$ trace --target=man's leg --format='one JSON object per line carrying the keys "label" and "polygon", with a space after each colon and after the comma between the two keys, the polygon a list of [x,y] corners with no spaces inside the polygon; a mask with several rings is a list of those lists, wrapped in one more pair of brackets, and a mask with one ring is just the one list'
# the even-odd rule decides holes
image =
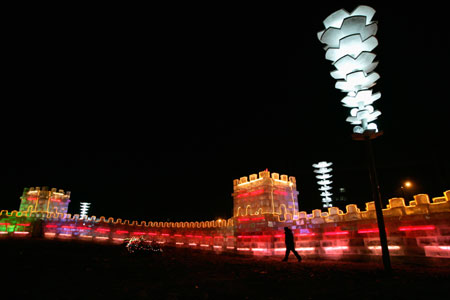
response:
{"label": "man's leg", "polygon": [[291,249],[288,247],[286,247],[286,251],[284,259],[281,261],[287,261],[288,259],[289,254]]}
{"label": "man's leg", "polygon": [[298,260],[299,261],[303,260],[302,259],[301,257],[295,249],[296,248],[292,249],[292,251]]}

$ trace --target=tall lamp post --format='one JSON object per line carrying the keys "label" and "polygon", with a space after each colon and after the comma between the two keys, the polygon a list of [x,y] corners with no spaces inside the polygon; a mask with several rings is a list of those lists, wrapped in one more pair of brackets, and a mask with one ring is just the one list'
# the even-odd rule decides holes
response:
{"label": "tall lamp post", "polygon": [[323,22],[325,30],[318,32],[318,38],[325,46],[326,53],[325,58],[331,61],[336,69],[329,74],[337,80],[335,87],[343,92],[348,93],[341,101],[344,106],[351,108],[350,115],[346,120],[354,125],[352,139],[365,142],[372,192],[372,196],[375,206],[384,267],[386,271],[391,272],[391,265],[382,208],[382,204],[372,145],[372,140],[382,135],[382,131],[378,130],[377,126],[374,122],[381,113],[371,105],[382,96],[379,92],[372,94],[372,88],[380,77],[374,70],[379,63],[374,61],[376,55],[371,52],[379,43],[375,36],[378,28],[377,23],[371,20],[376,11],[371,7],[361,5],[350,13],[343,9],[337,11],[328,16]]}

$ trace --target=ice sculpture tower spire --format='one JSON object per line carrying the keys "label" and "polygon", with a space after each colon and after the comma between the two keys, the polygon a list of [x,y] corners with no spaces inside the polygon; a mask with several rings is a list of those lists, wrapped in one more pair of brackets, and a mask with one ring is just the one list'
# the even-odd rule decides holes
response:
{"label": "ice sculpture tower spire", "polygon": [[348,94],[341,101],[345,107],[352,108],[347,121],[354,125],[353,133],[362,133],[367,130],[373,130],[378,131],[377,125],[373,123],[381,113],[372,106],[373,102],[377,100],[381,97],[380,93],[372,93],[372,88],[380,77],[374,70],[378,63],[374,61],[376,55],[371,52],[378,45],[378,41],[375,36],[378,28],[376,22],[371,20],[376,12],[372,7],[362,5],[357,7],[353,12],[349,13],[343,9],[337,11],[328,16],[323,22],[325,30],[318,32],[318,39],[325,44],[326,55],[326,59],[331,61],[333,65],[336,69],[329,74],[337,80],[335,87]]}
{"label": "ice sculpture tower spire", "polygon": [[333,176],[329,173],[332,171],[332,168],[328,168],[333,164],[330,162],[323,161],[316,164],[313,164],[314,169],[315,168],[314,172],[320,174],[315,177],[319,179],[318,183],[320,187],[319,190],[321,193],[323,206],[324,208],[331,207],[332,207],[332,198],[331,200],[332,193],[329,191],[333,188],[329,185],[333,182],[329,179]]}

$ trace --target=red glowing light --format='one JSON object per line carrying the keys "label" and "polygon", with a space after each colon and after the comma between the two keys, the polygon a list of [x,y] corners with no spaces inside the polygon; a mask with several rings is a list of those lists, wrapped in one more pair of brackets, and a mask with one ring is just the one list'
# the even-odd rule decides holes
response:
{"label": "red glowing light", "polygon": [[314,236],[317,234],[313,233],[302,233],[298,234],[295,234],[295,236]]}
{"label": "red glowing light", "polygon": [[101,232],[108,232],[111,230],[107,228],[99,228],[97,229],[96,230],[96,231]]}
{"label": "red glowing light", "polygon": [[236,196],[236,198],[238,198],[250,196],[254,196],[259,195],[264,193],[264,189],[261,189],[257,190],[250,192],[243,193]]}
{"label": "red glowing light", "polygon": [[348,231],[338,231],[334,232],[325,232],[324,235],[345,235],[349,233]]}
{"label": "red glowing light", "polygon": [[275,189],[274,194],[279,195],[281,195],[286,196],[287,194],[287,192],[286,191],[276,190]]}
{"label": "red glowing light", "polygon": [[170,236],[170,234],[162,234],[162,236]]}
{"label": "red glowing light", "polygon": [[58,225],[48,224],[50,225],[46,225],[46,228],[56,228],[57,226]]}
{"label": "red glowing light", "polygon": [[237,220],[241,222],[246,221],[252,221],[263,220],[266,218],[264,217],[256,217],[254,218],[240,218]]}
{"label": "red glowing light", "polygon": [[182,235],[180,234],[174,234],[174,237],[182,237]]}
{"label": "red glowing light", "polygon": [[358,230],[358,233],[377,233],[380,231],[376,228],[372,228],[374,229],[362,229]]}
{"label": "red glowing light", "polygon": [[89,230],[92,228],[88,227],[78,226],[80,227],[75,227],[75,229],[82,230]]}
{"label": "red glowing light", "polygon": [[134,232],[131,234],[140,235],[144,235],[147,233],[145,232]]}
{"label": "red glowing light", "polygon": [[129,232],[124,230],[123,230],[119,230],[115,232],[118,234],[126,234]]}
{"label": "red glowing light", "polygon": [[239,235],[241,236],[237,236],[237,238],[251,238],[254,236],[249,236]]}
{"label": "red glowing light", "polygon": [[0,223],[0,226],[6,226],[10,225],[10,223]]}
{"label": "red glowing light", "polygon": [[263,193],[264,193],[264,189],[260,189],[258,190],[257,190],[250,192],[251,197],[252,196],[259,195]]}
{"label": "red glowing light", "polygon": [[405,226],[399,227],[399,231],[408,231],[425,230],[434,230],[435,228],[435,226],[433,225],[425,225],[421,226]]}
{"label": "red glowing light", "polygon": [[68,229],[72,229],[75,227],[71,226],[69,226],[65,225],[67,226],[61,226],[61,228]]}
{"label": "red glowing light", "polygon": [[148,234],[148,235],[155,236],[157,235],[157,233],[151,232],[149,233]]}

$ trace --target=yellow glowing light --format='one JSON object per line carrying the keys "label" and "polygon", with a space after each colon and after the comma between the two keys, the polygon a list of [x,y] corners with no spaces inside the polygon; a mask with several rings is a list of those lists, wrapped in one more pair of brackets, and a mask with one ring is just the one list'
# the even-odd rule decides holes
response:
{"label": "yellow glowing light", "polygon": [[406,181],[404,184],[404,186],[408,188],[412,186],[412,183],[410,181]]}
{"label": "yellow glowing light", "polygon": [[[400,246],[394,245],[389,245],[388,248],[390,250],[399,250],[400,248]],[[369,246],[368,249],[373,250],[381,250],[381,246]]]}
{"label": "yellow glowing light", "polygon": [[242,183],[237,184],[237,186],[240,186],[256,182],[257,181],[259,181],[265,178],[259,178],[251,181],[250,181]]}

